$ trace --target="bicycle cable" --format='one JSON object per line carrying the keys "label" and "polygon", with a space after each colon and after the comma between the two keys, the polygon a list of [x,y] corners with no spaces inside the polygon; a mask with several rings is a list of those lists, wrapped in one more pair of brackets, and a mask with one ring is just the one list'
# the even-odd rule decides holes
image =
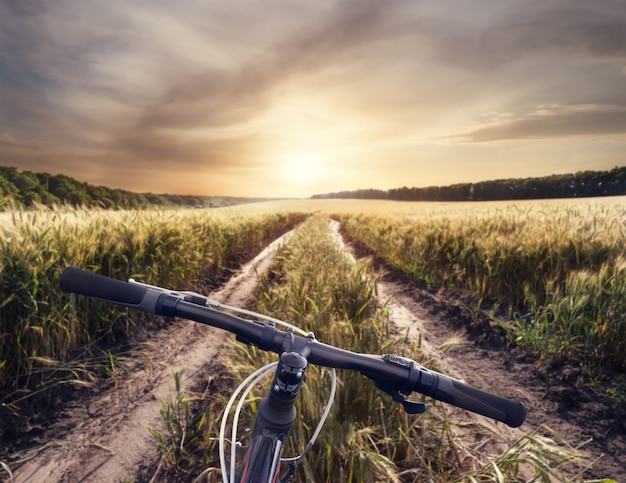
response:
{"label": "bicycle cable", "polygon": [[204,301],[204,306],[218,310],[225,310],[253,317],[259,320],[270,321],[281,326],[292,329],[300,335],[306,336],[307,332],[296,326],[275,318],[237,307],[221,303],[206,296],[192,291],[182,291],[165,289],[161,287],[137,281],[135,278],[129,278],[127,282],[141,286],[180,297],[185,295],[195,297]]}
{"label": "bicycle cable", "polygon": [[[260,381],[274,370],[279,362],[275,361],[257,370],[250,375],[238,386],[229,400],[224,412],[220,429],[219,443],[220,461],[220,465],[222,469],[222,479],[224,483],[234,483],[235,473],[235,466],[237,439],[237,431],[239,415],[247,396]],[[230,473],[225,472],[227,464],[225,456],[224,442],[228,417],[232,408],[240,393],[241,393],[241,399],[237,406],[233,421],[231,434]]]}
{"label": "bicycle cable", "polygon": [[332,367],[331,374],[331,384],[330,395],[317,427],[303,451],[299,456],[290,458],[281,458],[281,462],[286,463],[296,463],[300,460],[305,457],[312,448],[330,412],[336,391],[337,384],[336,381],[336,370]]}
{"label": "bicycle cable", "polygon": [[207,297],[206,306],[212,308],[219,310],[227,310],[244,315],[248,315],[260,320],[270,321],[276,324],[293,330],[303,336],[306,336],[308,333],[298,327],[278,319],[251,311],[228,305],[217,302]]}

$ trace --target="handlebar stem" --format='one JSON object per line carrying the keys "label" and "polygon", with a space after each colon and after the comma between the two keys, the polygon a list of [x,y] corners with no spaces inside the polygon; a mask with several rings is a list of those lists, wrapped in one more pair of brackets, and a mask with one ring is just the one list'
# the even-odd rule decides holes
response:
{"label": "handlebar stem", "polygon": [[[260,403],[251,435],[249,448],[241,473],[240,481],[245,483],[260,481],[277,481],[280,467],[280,457],[296,417],[295,402],[297,398],[307,365],[306,354],[310,353],[313,337],[311,333],[305,338],[295,337],[291,329],[285,335],[283,347],[287,349],[280,354],[279,362],[267,397]],[[291,465],[289,475],[293,474],[293,465]]]}

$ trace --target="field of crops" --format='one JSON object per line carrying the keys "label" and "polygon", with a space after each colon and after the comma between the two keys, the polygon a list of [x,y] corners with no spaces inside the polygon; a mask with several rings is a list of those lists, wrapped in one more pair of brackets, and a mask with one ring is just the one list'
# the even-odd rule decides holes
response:
{"label": "field of crops", "polygon": [[544,203],[457,205],[458,209],[441,208],[400,214],[359,214],[339,215],[351,236],[363,242],[391,265],[432,286],[445,285],[470,295],[478,306],[484,303],[502,307],[517,320],[516,342],[531,346],[546,358],[561,357],[592,366],[603,366],[622,371],[626,370],[626,265],[626,204],[624,198]]}
{"label": "field of crops", "polygon": [[[114,212],[70,210],[15,211],[4,214],[0,225],[0,385],[4,399],[16,401],[32,380],[60,380],[59,371],[71,372],[73,381],[80,381],[80,367],[62,364],[94,341],[132,335],[134,322],[127,311],[59,293],[59,273],[65,266],[73,265],[122,279],[136,277],[157,285],[181,288],[207,288],[222,271],[256,252],[270,240],[308,219],[279,253],[270,278],[263,278],[256,299],[257,311],[292,321],[295,314],[303,328],[314,330],[320,340],[352,350],[378,353],[390,347],[418,360],[424,356],[404,340],[391,337],[386,313],[376,304],[376,280],[367,279],[368,265],[349,262],[327,232],[328,217],[339,219],[348,233],[393,267],[431,289],[444,284],[493,314],[509,314],[510,343],[529,346],[548,361],[558,357],[593,367],[626,370],[626,198],[598,200],[506,203],[416,203],[328,200],[303,200],[262,203],[230,209]],[[347,376],[341,383],[334,413],[306,463],[300,467],[302,481],[474,481],[515,480],[521,463],[529,462],[540,476],[551,474],[551,465],[572,456],[533,433],[487,461],[472,446],[473,428],[453,425],[443,409],[429,401],[430,412],[412,421],[395,405],[390,405],[357,376]],[[191,419],[182,440],[164,438],[176,446],[161,445],[173,469],[189,460],[204,467],[215,463],[215,422],[221,408],[219,400],[202,409],[201,424]],[[310,427],[326,397],[328,375],[311,369],[300,409],[304,424],[294,432],[295,447],[304,447]],[[237,379],[260,366],[261,354],[234,348],[230,368]],[[176,404],[189,404],[183,396]]]}
{"label": "field of crops", "polygon": [[65,266],[73,265],[120,279],[136,277],[149,283],[171,287],[188,288],[199,283],[210,283],[221,270],[260,250],[265,243],[291,228],[306,217],[305,213],[256,210],[250,213],[243,209],[218,210],[142,211],[114,212],[64,209],[60,210],[16,211],[6,214],[0,229],[0,388],[17,390],[33,376],[52,373],[59,362],[65,361],[80,348],[100,338],[132,333],[132,324],[125,311],[77,299],[69,303],[69,298],[58,287],[60,273]]}

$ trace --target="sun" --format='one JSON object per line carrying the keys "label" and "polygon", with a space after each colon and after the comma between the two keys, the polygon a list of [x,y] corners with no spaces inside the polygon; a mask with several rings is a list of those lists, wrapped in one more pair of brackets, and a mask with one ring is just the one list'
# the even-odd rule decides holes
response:
{"label": "sun", "polygon": [[303,186],[311,186],[321,181],[327,177],[329,173],[329,169],[325,166],[326,157],[321,153],[316,151],[294,151],[286,153],[280,166],[281,172],[281,176],[287,183]]}

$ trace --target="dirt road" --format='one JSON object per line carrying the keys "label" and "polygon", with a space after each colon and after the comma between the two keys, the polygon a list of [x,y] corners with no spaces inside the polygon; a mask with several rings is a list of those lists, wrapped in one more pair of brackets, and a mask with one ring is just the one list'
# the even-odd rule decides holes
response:
{"label": "dirt road", "polygon": [[[518,431],[499,426],[505,440],[511,441],[543,424],[552,428],[573,446],[583,445],[584,461],[601,460],[578,481],[611,477],[618,481],[626,481],[622,454],[626,454],[625,423],[622,407],[596,393],[580,371],[570,367],[544,367],[526,352],[506,346],[503,331],[491,323],[485,314],[476,316],[448,292],[432,293],[419,287],[375,260],[375,266],[388,270],[379,286],[380,303],[388,303],[392,321],[400,330],[408,329],[415,340],[422,340],[422,347],[445,373],[485,390],[523,401],[528,409],[527,421]],[[174,382],[172,373],[181,371],[184,387],[193,387],[202,373],[214,362],[226,340],[223,332],[185,321],[176,321],[152,336],[128,372],[115,383],[94,391],[90,397],[73,401],[61,410],[65,416],[45,431],[46,447],[33,450],[32,458],[13,473],[16,482],[110,482],[135,481],[138,468],[156,459],[156,446],[147,429],[161,425],[160,401],[165,400]],[[282,239],[275,242],[245,267],[220,290],[210,295],[226,304],[243,306],[256,287],[257,275],[270,269],[275,248]],[[344,248],[357,257],[370,254],[351,240]],[[461,342],[445,353],[440,346],[453,335],[461,335]],[[344,244],[338,224],[330,224],[338,242]],[[459,409],[453,417],[460,420],[475,417]],[[569,473],[573,478],[578,469],[570,466]]]}

